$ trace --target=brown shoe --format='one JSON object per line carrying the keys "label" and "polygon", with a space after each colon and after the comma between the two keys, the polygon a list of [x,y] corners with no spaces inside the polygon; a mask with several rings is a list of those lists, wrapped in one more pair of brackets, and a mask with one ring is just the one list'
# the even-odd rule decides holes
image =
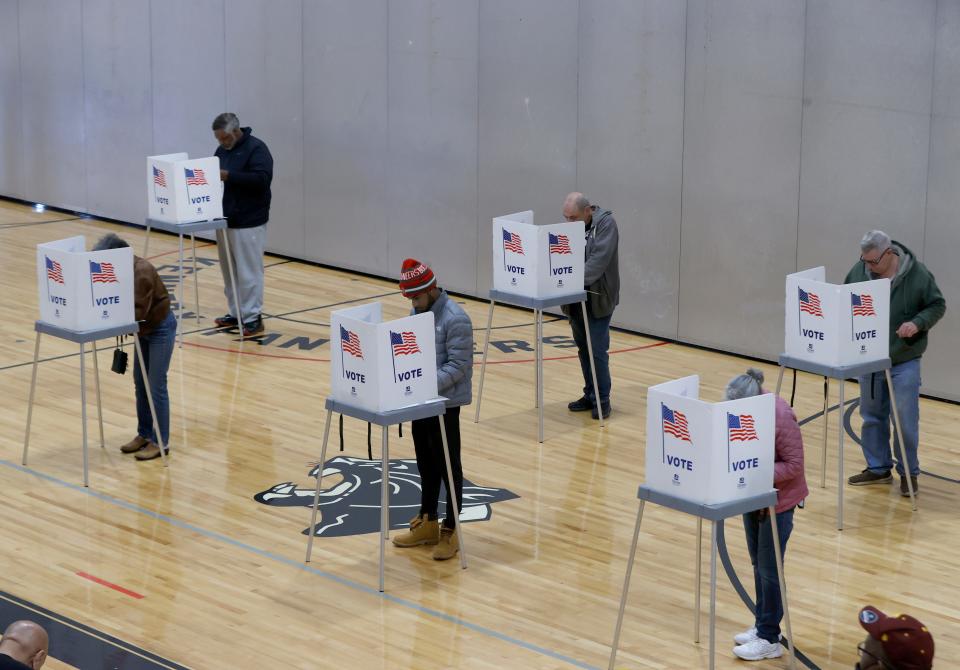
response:
{"label": "brown shoe", "polygon": [[430,520],[426,514],[421,514],[410,521],[410,531],[399,535],[392,538],[393,545],[400,547],[410,547],[422,545],[436,545],[440,540],[440,535],[439,522],[436,520]]}
{"label": "brown shoe", "polygon": [[133,453],[138,451],[148,444],[150,441],[138,435],[127,443],[122,445],[120,449],[122,453],[127,454]]}
{"label": "brown shoe", "polygon": [[[902,497],[909,497],[910,493],[905,475],[900,475],[900,489]],[[913,490],[915,496],[919,494],[918,481],[916,476],[910,476]]]}
{"label": "brown shoe", "polygon": [[[146,446],[145,446],[135,453],[136,460],[141,461],[145,461],[155,459],[161,457],[161,450],[159,446],[152,442],[148,442]],[[169,447],[163,450],[165,454],[169,454]]]}
{"label": "brown shoe", "polygon": [[443,526],[441,530],[440,541],[434,549],[432,556],[434,560],[447,560],[452,558],[458,553],[459,547],[457,535],[457,531]]}

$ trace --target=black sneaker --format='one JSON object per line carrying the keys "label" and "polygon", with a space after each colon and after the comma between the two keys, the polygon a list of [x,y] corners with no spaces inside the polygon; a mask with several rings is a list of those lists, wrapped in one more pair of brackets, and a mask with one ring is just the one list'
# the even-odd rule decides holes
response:
{"label": "black sneaker", "polygon": [[230,314],[225,315],[220,317],[215,318],[214,322],[217,327],[234,327],[238,325],[238,319]]}
{"label": "black sneaker", "polygon": [[[611,406],[608,400],[607,402],[601,402],[600,408],[603,414],[604,419],[608,418],[611,412]],[[593,419],[598,420],[598,414],[596,406],[592,405],[591,408],[591,414]]]}
{"label": "black sneaker", "polygon": [[866,485],[887,483],[892,481],[891,472],[888,470],[878,474],[873,472],[866,468],[859,474],[852,476],[848,479],[848,484],[855,486],[861,486]]}
{"label": "black sneaker", "polygon": [[[900,492],[903,497],[909,497],[910,494],[906,478],[903,474],[900,477]],[[916,476],[912,476],[910,477],[913,489],[914,495],[919,495],[918,481]]]}
{"label": "black sneaker", "polygon": [[265,328],[262,321],[262,317],[258,316],[255,320],[249,322],[245,322],[243,326],[243,337],[249,337],[263,332]]}
{"label": "black sneaker", "polygon": [[584,396],[568,404],[569,411],[576,412],[588,411],[594,408],[594,402],[585,396]]}

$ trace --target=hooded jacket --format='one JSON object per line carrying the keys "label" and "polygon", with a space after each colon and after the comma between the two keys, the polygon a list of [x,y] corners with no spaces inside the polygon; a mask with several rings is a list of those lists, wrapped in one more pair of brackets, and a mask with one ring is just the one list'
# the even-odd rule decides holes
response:
{"label": "hooded jacket", "polygon": [[[906,246],[896,241],[891,241],[891,248],[899,257],[899,266],[896,275],[891,279],[890,294],[890,333],[889,342],[891,363],[896,365],[921,357],[927,347],[927,333],[943,316],[946,308],[944,299],[931,272],[915,256]],[[854,283],[877,279],[867,268],[866,263],[858,262],[847,274],[844,283]],[[897,336],[896,331],[905,322],[913,322],[920,330],[913,337],[905,339]]]}
{"label": "hooded jacket", "polygon": [[250,127],[244,127],[240,138],[232,149],[217,148],[215,154],[220,160],[220,168],[228,172],[227,178],[224,182],[223,203],[223,212],[229,228],[248,228],[263,225],[269,220],[269,212],[271,201],[271,186],[273,174],[273,159],[265,143],[252,135]]}
{"label": "hooded jacket", "polygon": [[[593,205],[591,223],[585,228],[586,240],[585,252],[584,281],[590,313],[593,318],[603,318],[611,315],[619,302],[620,282],[618,263],[618,250],[619,236],[617,224],[611,211]],[[563,305],[562,311],[569,315],[570,305]]]}

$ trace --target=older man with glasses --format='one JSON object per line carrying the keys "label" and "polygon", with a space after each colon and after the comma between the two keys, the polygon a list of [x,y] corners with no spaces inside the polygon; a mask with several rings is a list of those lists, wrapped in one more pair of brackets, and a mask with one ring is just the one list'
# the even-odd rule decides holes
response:
{"label": "older man with glasses", "polygon": [[[906,475],[911,476],[913,491],[918,492],[917,477],[920,472],[918,456],[919,424],[920,359],[927,346],[927,333],[945,314],[945,301],[932,274],[905,245],[893,240],[883,231],[873,230],[864,235],[860,243],[861,257],[846,276],[845,284],[885,278],[890,280],[890,325],[889,354],[892,366],[891,373],[908,465],[899,462],[900,450],[896,449],[901,495],[910,496]],[[891,409],[889,393],[882,373],[860,377],[860,412],[862,419],[861,445],[867,466],[862,472],[849,478],[848,484],[858,486],[891,482],[893,465],[890,446]]]}

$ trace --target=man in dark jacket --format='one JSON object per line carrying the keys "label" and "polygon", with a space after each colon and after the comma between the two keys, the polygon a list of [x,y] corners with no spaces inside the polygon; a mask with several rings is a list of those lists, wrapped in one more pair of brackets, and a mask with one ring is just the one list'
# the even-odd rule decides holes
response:
{"label": "man in dark jacket", "polygon": [[223,182],[223,211],[229,226],[225,231],[218,231],[218,248],[228,310],[235,305],[223,236],[228,235],[232,263],[237,275],[237,287],[240,315],[227,314],[215,320],[218,327],[239,326],[239,318],[243,319],[242,326],[244,337],[263,332],[262,313],[264,278],[263,257],[271,198],[271,185],[273,173],[273,159],[265,143],[252,135],[249,127],[241,128],[237,116],[232,113],[222,113],[213,120],[212,129],[219,144],[215,154],[220,160],[220,177]]}
{"label": "man in dark jacket", "polygon": [[[432,312],[434,316],[438,391],[446,400],[444,423],[458,510],[462,510],[463,475],[460,455],[461,447],[459,424],[460,407],[470,404],[472,398],[473,344],[472,322],[464,310],[439,287],[431,269],[413,258],[403,261],[400,283],[403,296],[410,299],[415,313]],[[421,477],[421,507],[408,532],[395,536],[392,542],[400,548],[434,544],[433,559],[446,560],[455,556],[458,550],[457,526],[450,500],[451,485],[447,477],[439,417],[412,421],[412,431],[418,469]],[[438,518],[438,508],[441,480],[447,491],[447,513],[441,528]]]}
{"label": "man in dark jacket", "polygon": [[[932,274],[903,244],[892,240],[884,231],[875,230],[867,233],[860,243],[861,257],[846,276],[845,284],[884,278],[890,279],[890,346],[891,373],[908,465],[914,491],[918,491],[917,480],[920,471],[918,457],[919,425],[920,359],[927,346],[927,333],[945,313],[945,301]],[[891,412],[889,394],[883,375],[876,373],[859,378],[861,392],[860,413],[863,420],[861,442],[867,468],[847,480],[852,486],[891,482],[890,419]],[[910,496],[904,464],[899,462],[900,451],[896,449],[896,468],[900,476],[901,495]]]}
{"label": "man in dark jacket", "polygon": [[27,620],[20,620],[12,623],[4,630],[0,646],[0,670],[39,670],[43,665],[47,657],[49,641],[47,632],[37,623]]}
{"label": "man in dark jacket", "polygon": [[[599,391],[600,408],[605,419],[610,413],[610,398],[611,380],[608,357],[610,324],[613,312],[619,301],[618,241],[619,237],[617,224],[611,212],[591,204],[582,193],[574,192],[567,195],[563,207],[564,218],[568,221],[584,221],[586,237],[584,283],[588,293],[587,318]],[[562,309],[569,319],[573,336],[576,343],[584,381],[583,397],[568,404],[569,411],[591,411],[594,419],[598,419],[586,337],[586,330],[580,305],[564,305]]]}

